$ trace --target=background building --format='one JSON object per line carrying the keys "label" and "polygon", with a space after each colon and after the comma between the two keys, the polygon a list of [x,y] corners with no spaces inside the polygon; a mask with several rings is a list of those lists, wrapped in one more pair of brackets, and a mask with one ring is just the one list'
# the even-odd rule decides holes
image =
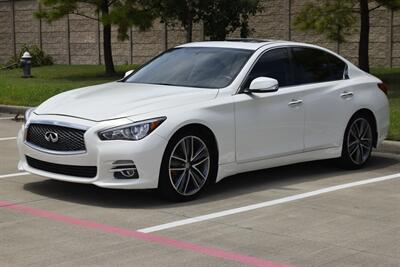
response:
{"label": "background building", "polygon": [[[33,17],[33,12],[37,11],[40,7],[36,0],[0,0],[0,64],[4,64],[12,56],[16,53],[23,44],[36,44],[53,57],[57,64],[102,64],[101,25],[96,21],[75,15],[71,15],[53,23],[49,24]],[[329,41],[320,36],[294,30],[291,23],[306,0],[268,0],[263,3],[265,11],[251,18],[251,27],[255,28],[251,37],[291,40],[317,44],[339,52],[339,53],[357,64],[358,46],[358,34],[348,37],[346,43],[339,45]],[[123,41],[118,41],[116,31],[113,35],[113,55],[115,64],[124,64],[141,63],[163,51],[167,48],[172,47],[185,41],[184,32],[179,27],[171,28],[166,28],[164,24],[156,22],[151,30],[144,32],[140,32],[133,27],[129,34],[129,40]],[[370,61],[372,67],[400,67],[400,12],[392,12],[383,8],[372,12],[371,17],[370,50]],[[202,25],[196,25],[193,40],[203,40]],[[87,13],[94,13],[89,8]]]}

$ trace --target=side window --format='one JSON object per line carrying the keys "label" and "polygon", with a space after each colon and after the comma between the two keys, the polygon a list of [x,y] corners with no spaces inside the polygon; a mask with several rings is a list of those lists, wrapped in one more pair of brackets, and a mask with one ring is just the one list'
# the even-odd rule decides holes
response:
{"label": "side window", "polygon": [[347,65],[342,60],[331,54],[328,53],[326,54],[328,59],[331,72],[331,75],[330,80],[343,80],[346,74]]}
{"label": "side window", "polygon": [[276,79],[279,83],[279,86],[285,86],[290,85],[290,81],[289,77],[290,73],[290,64],[288,50],[285,48],[279,48],[267,52],[261,56],[251,71],[245,83],[244,88],[249,88],[251,82],[255,79],[259,77],[267,77]]}
{"label": "side window", "polygon": [[342,80],[344,75],[345,67],[345,63],[339,59],[332,55],[321,50],[310,48],[296,47],[292,48],[293,56],[292,64],[293,64],[295,76],[295,84],[302,84],[324,82],[338,80]]}

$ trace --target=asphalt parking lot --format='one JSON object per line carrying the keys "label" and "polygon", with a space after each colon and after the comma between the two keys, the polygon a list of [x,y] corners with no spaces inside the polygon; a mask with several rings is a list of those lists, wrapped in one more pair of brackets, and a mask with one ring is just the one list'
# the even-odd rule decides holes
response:
{"label": "asphalt parking lot", "polygon": [[211,188],[196,201],[176,204],[163,201],[152,191],[123,191],[103,189],[92,186],[54,181],[41,177],[18,172],[16,168],[18,160],[15,137],[22,123],[10,120],[9,115],[0,114],[0,266],[271,266],[400,266],[400,156],[394,154],[374,153],[373,158],[365,169],[354,171],[346,171],[339,169],[329,161],[306,163],[237,175],[226,179]]}

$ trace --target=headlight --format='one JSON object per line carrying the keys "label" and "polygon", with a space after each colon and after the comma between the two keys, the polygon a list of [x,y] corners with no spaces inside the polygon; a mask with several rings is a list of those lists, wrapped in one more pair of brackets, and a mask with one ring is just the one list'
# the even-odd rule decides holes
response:
{"label": "headlight", "polygon": [[34,112],[35,108],[30,108],[25,111],[24,119],[24,123],[26,123],[33,112]]}
{"label": "headlight", "polygon": [[142,139],[148,135],[158,127],[162,122],[166,120],[166,116],[161,118],[157,118],[126,125],[117,127],[102,131],[98,133],[100,140],[130,140],[134,141]]}

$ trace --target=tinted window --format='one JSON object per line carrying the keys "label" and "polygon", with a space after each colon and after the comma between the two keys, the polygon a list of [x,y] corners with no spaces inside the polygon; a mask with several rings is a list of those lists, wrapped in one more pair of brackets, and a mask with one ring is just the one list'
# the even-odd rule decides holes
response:
{"label": "tinted window", "polygon": [[292,49],[293,53],[293,58],[292,62],[294,67],[295,79],[295,84],[302,84],[324,82],[330,81],[339,80],[343,79],[345,68],[345,63],[336,57],[332,55],[321,50],[309,48],[302,48],[298,47]]}
{"label": "tinted window", "polygon": [[180,48],[169,50],[140,69],[127,79],[126,82],[135,83],[157,84],[166,85],[191,87],[212,88],[223,88],[230,84],[237,75],[249,58],[254,53],[251,50],[224,48],[188,47],[190,48]]}
{"label": "tinted window", "polygon": [[327,53],[326,52],[326,57],[327,57],[329,64],[328,62],[331,71],[331,75],[330,80],[342,80],[344,77],[346,70],[347,66],[346,65],[342,60],[331,54]]}
{"label": "tinted window", "polygon": [[279,86],[286,86],[290,85],[290,64],[288,52],[287,48],[280,48],[269,51],[262,55],[254,66],[249,75],[243,88],[249,88],[250,84],[255,78],[262,77],[267,77],[276,79],[279,83]]}

